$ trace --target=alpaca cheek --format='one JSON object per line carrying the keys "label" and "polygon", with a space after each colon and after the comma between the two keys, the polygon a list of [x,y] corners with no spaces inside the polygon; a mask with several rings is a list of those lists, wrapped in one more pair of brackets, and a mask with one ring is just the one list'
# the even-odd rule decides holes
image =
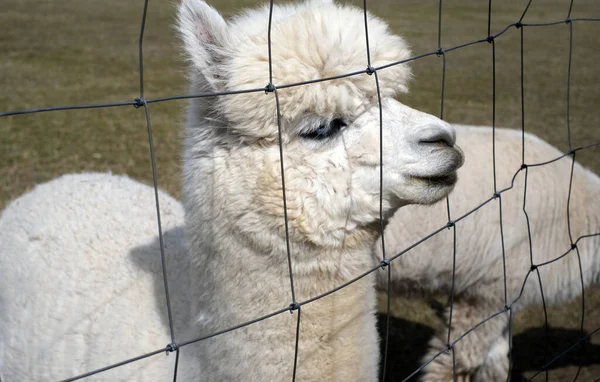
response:
{"label": "alpaca cheek", "polygon": [[361,231],[356,229],[356,225],[350,231],[347,227],[346,216],[342,218],[337,217],[325,208],[315,203],[315,200],[304,200],[302,212],[300,216],[292,222],[293,228],[303,235],[305,239],[314,244],[321,247],[332,247],[336,248],[347,247],[354,247],[356,241],[352,231]]}
{"label": "alpaca cheek", "polygon": [[[284,216],[284,205],[282,187],[281,174],[279,164],[279,159],[270,161],[264,160],[262,170],[257,178],[255,200],[255,206],[262,214],[283,218]],[[286,203],[288,219],[291,220],[297,219],[302,213],[302,200],[297,196],[305,191],[303,190],[299,193],[297,189],[291,188],[289,184],[286,184]],[[286,179],[293,179],[293,171],[288,170],[286,174]]]}
{"label": "alpaca cheek", "polygon": [[[301,173],[290,169],[286,174],[286,180],[290,179],[286,184],[286,196],[287,216],[291,228],[290,233],[293,240],[302,241],[308,241],[316,245],[325,246],[337,246],[339,239],[335,238],[337,233],[345,230],[345,219],[337,219],[333,217],[329,210],[334,207],[335,199],[331,199],[331,191],[318,188],[313,180],[302,177]],[[269,174],[265,171],[258,180],[257,204],[263,214],[278,218],[283,227],[284,210],[283,199],[281,188],[281,179],[278,172],[273,171]]]}
{"label": "alpaca cheek", "polygon": [[380,163],[380,143],[378,131],[377,134],[364,134],[356,145],[349,147],[347,151],[352,165],[357,166],[378,166]]}
{"label": "alpaca cheek", "polygon": [[321,244],[322,240],[320,237],[319,227],[318,224],[315,224],[316,221],[309,216],[310,215],[304,212],[307,210],[303,210],[303,212],[292,222],[292,226],[300,233],[309,241],[317,245]]}

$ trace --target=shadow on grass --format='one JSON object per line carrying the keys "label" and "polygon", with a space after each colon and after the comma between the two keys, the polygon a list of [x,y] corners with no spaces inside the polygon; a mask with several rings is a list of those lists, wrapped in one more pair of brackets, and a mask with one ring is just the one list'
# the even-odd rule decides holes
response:
{"label": "shadow on grass", "polygon": [[[547,342],[545,328],[532,328],[518,335],[513,338],[513,366],[512,381],[523,381],[528,380],[522,377],[522,372],[537,372],[541,367],[576,343],[580,337],[580,331],[575,329],[549,328]],[[549,366],[549,370],[570,366],[581,367],[600,364],[600,345],[590,344],[589,339],[581,345],[574,348],[559,358]],[[548,346],[547,355],[546,357],[546,342]],[[568,378],[570,381],[574,375]]]}
{"label": "shadow on grass", "polygon": [[[396,381],[402,381],[420,366],[422,357],[424,356],[427,350],[427,343],[434,333],[434,329],[429,326],[391,316],[390,315],[389,338],[386,379],[387,382]],[[382,339],[380,345],[382,357],[383,358],[385,344],[386,314],[377,314],[377,324],[380,337]],[[416,381],[416,376],[410,379]]]}
{"label": "shadow on grass", "polygon": [[[544,364],[570,347],[578,341],[580,334],[579,330],[556,328],[549,328],[548,357],[545,349],[546,339],[545,328],[531,328],[513,337],[513,370],[510,381],[517,382],[529,380],[522,375],[526,372],[529,377],[539,370]],[[421,365],[421,359],[427,351],[427,343],[434,333],[433,327],[390,316],[389,340],[386,382],[402,381]],[[600,364],[600,345],[591,344],[589,340],[581,346],[575,348],[555,361],[549,368],[549,370],[570,366],[581,367]],[[381,353],[383,358],[385,340],[386,314],[378,314],[378,329],[381,339]],[[418,381],[418,373],[410,381]]]}

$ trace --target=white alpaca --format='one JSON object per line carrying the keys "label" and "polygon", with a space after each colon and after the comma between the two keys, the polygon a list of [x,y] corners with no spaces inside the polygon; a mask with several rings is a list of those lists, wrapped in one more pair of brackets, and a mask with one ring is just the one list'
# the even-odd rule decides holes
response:
{"label": "white alpaca", "polygon": [[[502,249],[499,220],[499,203],[496,199],[456,224],[456,264],[455,295],[451,341],[505,306]],[[533,263],[539,265],[558,257],[571,248],[567,224],[567,202],[572,159],[566,157],[551,164],[528,168],[526,208],[531,226]],[[453,232],[445,230],[392,262],[392,287],[395,292],[414,294],[449,293],[452,285],[453,253]],[[457,219],[494,195],[492,155],[492,129],[484,127],[456,126],[458,144],[464,149],[466,161],[460,172],[456,189],[450,196],[451,219]],[[505,381],[508,368],[508,314],[502,314],[480,327],[456,344],[456,370],[458,375],[470,375],[474,381]],[[519,296],[525,277],[531,266],[526,217],[522,210],[525,184],[523,170],[515,179],[513,189],[502,193],[502,205],[507,285],[507,301],[509,305]],[[385,236],[387,256],[392,256],[444,225],[448,220],[447,203],[439,203],[433,207],[409,206],[398,211],[387,226]],[[574,242],[581,236],[600,233],[600,178],[575,162],[570,207],[571,231]],[[574,250],[561,260],[539,268],[546,304],[562,302],[581,294],[581,280],[577,254]],[[521,131],[496,129],[497,187],[498,191],[510,186],[513,176],[521,166]],[[600,282],[600,235],[581,239],[578,243],[585,287]],[[525,164],[540,163],[559,157],[561,152],[533,135],[525,134]],[[452,358],[450,353],[444,353],[428,366],[423,379],[427,381],[452,380]],[[523,294],[513,308],[517,311],[528,305],[542,303],[537,273],[533,272],[529,277]],[[422,360],[427,361],[446,347],[448,327],[442,326],[430,343],[430,351]],[[379,286],[386,289],[387,272],[380,272]],[[376,245],[377,256],[381,258],[381,245]],[[443,321],[447,324],[449,311]]]}
{"label": "white alpaca", "polygon": [[[34,191],[31,202],[14,201],[2,216],[1,228],[0,237],[7,249],[0,257],[0,275],[4,284],[0,292],[0,366],[3,382],[63,378],[165,346],[169,342],[160,281],[150,288],[148,280],[160,275],[160,268],[146,264],[150,255],[158,261],[157,243],[148,242],[150,225],[138,233],[138,218],[123,211],[136,201],[125,193],[121,202],[107,193],[89,192],[91,206],[79,220],[76,216],[88,193],[64,197],[82,188],[76,176],[61,186],[47,185],[51,189],[62,189],[63,194],[39,203],[45,196]],[[185,242],[180,229],[165,231],[177,344],[211,334],[289,306],[293,302],[288,264],[275,93],[262,93],[192,99],[188,114],[184,155],[183,203],[185,211]],[[352,279],[375,265],[370,251],[379,231],[380,120],[375,76],[365,74],[332,81],[277,90],[280,107],[292,275],[296,303],[310,300]],[[296,380],[377,380],[379,355],[374,316],[374,277],[368,276],[333,294],[243,328],[183,347],[179,363],[180,380],[290,380],[293,372],[297,319],[301,313]],[[409,69],[398,64],[378,72],[381,98],[384,176],[382,202],[384,220],[408,203],[432,203],[450,193],[463,155],[454,145],[454,129],[437,118],[411,109],[394,100],[396,93],[406,91]],[[366,69],[363,10],[322,0],[274,7],[272,32],[273,84],[280,85]],[[249,11],[228,22],[201,0],[186,0],[179,6],[178,25],[191,65],[191,92],[222,91],[265,87],[269,77],[267,31],[268,7]],[[368,16],[372,66],[377,67],[410,57],[404,40],[392,34],[379,18]],[[151,358],[142,366],[97,376],[102,380],[167,380],[173,371],[163,356],[161,365]],[[138,205],[152,215],[151,199]],[[117,192],[127,188],[123,179],[115,185]],[[182,251],[170,251],[172,239]],[[114,213],[121,219],[119,224],[111,223]],[[29,267],[36,270],[35,277],[27,276]],[[138,268],[150,270],[150,277]]]}
{"label": "white alpaca", "polygon": [[[165,321],[165,310],[155,308],[165,304],[164,293],[156,281],[161,277],[160,250],[154,243],[157,233],[157,223],[153,189],[125,177],[107,174],[81,174],[64,176],[39,186],[11,203],[0,215],[0,381],[5,382],[28,381],[54,381],[70,377],[164,347],[170,340]],[[173,368],[174,357],[155,356],[100,375],[100,380],[121,380],[158,381]],[[160,192],[162,226],[165,233],[166,252],[172,269],[180,268],[181,234],[174,228],[183,222],[183,209],[178,201]],[[172,277],[184,277],[183,271]]]}

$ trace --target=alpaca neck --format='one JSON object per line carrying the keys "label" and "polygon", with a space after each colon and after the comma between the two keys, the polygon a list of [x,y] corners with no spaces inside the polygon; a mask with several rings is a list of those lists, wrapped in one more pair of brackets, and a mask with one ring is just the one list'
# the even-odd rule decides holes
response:
{"label": "alpaca neck", "polygon": [[[330,246],[318,245],[308,239],[289,214],[289,253],[283,214],[277,189],[280,179],[264,183],[272,194],[268,206],[256,199],[265,193],[257,187],[266,167],[258,147],[246,147],[229,142],[226,129],[190,123],[187,130],[183,188],[186,240],[194,275],[190,288],[191,332],[185,336],[192,338],[213,334],[289,307],[292,302],[301,303],[321,295],[345,283],[373,266],[370,249],[377,232],[376,225],[356,228],[348,232],[348,246]],[[301,361],[298,375],[307,380],[374,380],[375,376],[365,372],[377,370],[378,344],[374,319],[375,300],[372,276],[368,276],[335,293],[303,305],[298,357]],[[197,362],[205,380],[291,380],[291,368],[287,367],[294,356],[297,314],[282,313],[265,320],[198,344],[198,352],[189,352],[190,363]],[[222,363],[222,354],[227,354],[229,359],[244,360],[234,365]],[[293,298],[290,268],[293,276]],[[271,368],[256,365],[278,365]]]}
{"label": "alpaca neck", "polygon": [[[289,307],[293,302],[302,303],[319,296],[341,285],[363,272],[371,266],[367,249],[317,251],[311,246],[294,242],[291,246],[294,298],[292,294],[285,239],[274,235],[271,239],[280,242],[267,251],[254,238],[231,227],[215,224],[211,229],[196,231],[188,224],[189,249],[197,275],[193,289],[193,333],[186,337],[199,337],[230,328]],[[375,376],[364,374],[377,369],[378,357],[378,340],[375,328],[375,299],[372,274],[338,291],[301,306],[301,314],[298,374],[309,380],[375,380]],[[289,364],[294,357],[296,321],[300,311],[282,313],[201,345],[196,352],[189,355],[208,380],[282,380],[291,379]],[[223,352],[234,355],[236,359],[249,359],[244,365],[221,365],[219,356],[212,356]],[[256,359],[248,356],[248,339],[252,337],[251,354],[257,354]],[[256,367],[265,363],[277,365],[274,370]],[[272,352],[273,346],[277,347],[277,353]]]}

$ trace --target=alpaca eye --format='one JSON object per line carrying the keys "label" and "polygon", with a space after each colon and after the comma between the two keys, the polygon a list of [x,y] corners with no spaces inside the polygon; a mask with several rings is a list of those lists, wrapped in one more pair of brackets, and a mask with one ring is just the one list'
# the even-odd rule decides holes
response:
{"label": "alpaca eye", "polygon": [[342,128],[348,126],[341,118],[336,118],[328,123],[320,125],[319,127],[309,132],[300,134],[302,138],[317,140],[322,140],[334,136],[342,130]]}

